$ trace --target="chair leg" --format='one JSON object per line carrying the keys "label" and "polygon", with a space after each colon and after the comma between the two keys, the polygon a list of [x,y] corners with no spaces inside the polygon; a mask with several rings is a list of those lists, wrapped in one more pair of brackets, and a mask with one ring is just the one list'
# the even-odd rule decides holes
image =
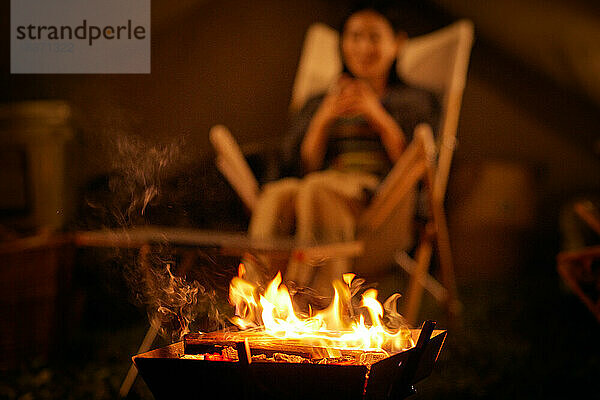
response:
{"label": "chair leg", "polygon": [[440,260],[441,278],[443,285],[447,290],[448,294],[446,306],[450,320],[449,323],[455,322],[459,322],[462,307],[458,299],[458,295],[457,290],[451,250],[449,236],[443,204],[434,204],[432,208],[433,216],[436,227],[437,248]]}
{"label": "chair leg", "polygon": [[[119,397],[123,399],[127,397],[138,375],[138,371],[135,365],[131,364],[127,374],[122,383],[119,390]],[[136,354],[147,352],[152,345],[158,333],[159,328],[151,324]],[[149,244],[145,244],[140,247],[138,254],[138,261],[142,267],[142,270],[147,274],[149,273],[148,258],[150,254],[151,248]]]}
{"label": "chair leg", "polygon": [[418,316],[424,288],[421,282],[423,281],[428,271],[432,253],[432,242],[427,238],[423,238],[417,250],[416,257],[416,267],[411,276],[407,293],[407,305],[404,315],[410,325],[414,325]]}

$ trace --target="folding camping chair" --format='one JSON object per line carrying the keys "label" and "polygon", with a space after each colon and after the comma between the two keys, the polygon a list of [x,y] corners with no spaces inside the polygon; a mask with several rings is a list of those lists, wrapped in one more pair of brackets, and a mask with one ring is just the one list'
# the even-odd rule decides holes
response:
{"label": "folding camping chair", "polygon": [[[413,140],[383,182],[359,220],[357,238],[361,241],[368,242],[371,235],[378,231],[393,214],[398,205],[420,181],[425,182],[431,214],[416,250],[414,261],[405,252],[398,252],[394,258],[410,275],[405,315],[410,324],[416,321],[424,289],[428,290],[453,316],[459,309],[444,204],[447,183],[454,147],[459,114],[473,38],[473,27],[471,21],[461,20],[447,27],[426,35],[410,39],[399,57],[397,73],[409,84],[422,87],[436,93],[441,100],[442,110],[437,143],[433,141],[432,128],[422,124],[417,127]],[[310,27],[306,36],[294,85],[290,111],[296,113],[312,95],[325,91],[340,74],[342,67],[339,51],[339,33],[326,25],[318,23]],[[259,185],[233,138],[224,126],[215,126],[211,131],[211,140],[217,153],[217,166],[237,192],[248,209],[252,211],[260,191]],[[428,273],[434,244],[438,250],[441,274],[441,284]],[[372,249],[381,254],[390,249]],[[363,252],[363,259],[371,256]]]}

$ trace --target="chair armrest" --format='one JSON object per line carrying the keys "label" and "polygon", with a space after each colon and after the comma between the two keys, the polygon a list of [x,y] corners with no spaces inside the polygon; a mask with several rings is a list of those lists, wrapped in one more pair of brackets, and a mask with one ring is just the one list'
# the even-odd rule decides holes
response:
{"label": "chair armrest", "polygon": [[389,216],[397,205],[423,177],[428,171],[432,171],[435,154],[435,144],[431,127],[426,124],[420,124],[415,128],[414,137],[392,169],[380,185],[369,206],[361,216],[359,223],[359,229],[376,230]]}
{"label": "chair armrest", "polygon": [[242,152],[239,146],[234,138],[226,127],[222,125],[214,125],[209,132],[209,138],[211,143],[217,154],[217,167],[226,178],[242,199],[247,207],[251,210],[253,209],[257,199],[259,190],[259,185]]}

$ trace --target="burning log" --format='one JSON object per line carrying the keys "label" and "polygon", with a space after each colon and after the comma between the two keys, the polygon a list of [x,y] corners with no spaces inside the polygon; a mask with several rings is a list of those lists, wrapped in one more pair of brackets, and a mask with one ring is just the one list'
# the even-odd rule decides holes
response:
{"label": "burning log", "polygon": [[[380,349],[366,350],[330,347],[320,344],[311,345],[304,339],[292,339],[271,337],[259,331],[250,331],[228,332],[219,331],[205,334],[192,333],[184,336],[184,351],[185,355],[224,353],[228,359],[237,361],[241,349],[249,348],[244,354],[251,353],[251,361],[279,362],[283,361],[292,362],[318,362],[322,360],[326,363],[351,363],[359,365],[368,365],[387,357],[388,353]],[[238,349],[233,352],[229,349]]]}

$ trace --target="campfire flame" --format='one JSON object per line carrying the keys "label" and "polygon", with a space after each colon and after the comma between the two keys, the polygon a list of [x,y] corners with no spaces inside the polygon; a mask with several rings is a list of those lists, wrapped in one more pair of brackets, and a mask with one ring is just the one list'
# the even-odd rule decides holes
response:
{"label": "campfire flame", "polygon": [[395,353],[414,346],[410,331],[406,325],[392,329],[383,323],[384,309],[377,299],[377,290],[367,289],[363,294],[359,309],[366,312],[354,312],[351,300],[351,284],[355,274],[344,274],[343,281],[334,282],[334,298],[326,309],[314,313],[309,309],[308,316],[295,310],[288,288],[283,283],[280,272],[269,284],[261,295],[257,286],[243,278],[245,271],[244,265],[240,263],[239,274],[231,280],[229,299],[231,304],[235,306],[236,314],[231,321],[242,330],[253,328],[263,331],[265,335],[281,339],[290,339],[299,340],[305,344],[333,350],[338,349],[379,350]]}

